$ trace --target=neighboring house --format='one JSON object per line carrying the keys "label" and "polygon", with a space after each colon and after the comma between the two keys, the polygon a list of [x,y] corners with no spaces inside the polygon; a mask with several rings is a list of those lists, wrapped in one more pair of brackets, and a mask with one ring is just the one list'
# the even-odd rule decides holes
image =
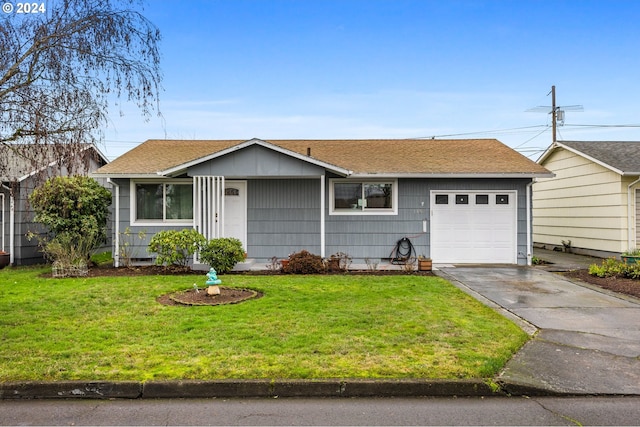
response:
{"label": "neighboring house", "polygon": [[550,248],[561,248],[569,242],[573,251],[605,257],[615,255],[640,245],[639,227],[640,215],[637,209],[640,205],[640,142],[568,141],[557,141],[548,148],[537,162],[554,173],[555,177],[551,179],[539,179],[534,188],[533,217],[534,243]]}
{"label": "neighboring house", "polygon": [[[530,262],[532,243],[530,230],[531,186],[534,178],[552,176],[549,171],[496,140],[273,140],[252,139],[247,141],[202,140],[198,141],[148,140],[95,172],[92,176],[108,178],[113,185],[115,216],[114,237],[116,264],[152,262],[152,254],[145,249],[150,239],[159,230],[193,227],[209,238],[226,236],[240,239],[251,261],[263,263],[304,249],[325,257],[338,252],[350,254],[354,263],[387,260],[399,239],[408,237],[419,255],[431,256],[434,263],[503,263],[524,265]],[[118,259],[125,248],[130,259]],[[137,238],[142,230],[145,239]]]}
{"label": "neighboring house", "polygon": [[85,144],[78,147],[77,153],[72,161],[66,160],[62,161],[57,149],[51,145],[38,144],[26,145],[0,146],[0,225],[2,236],[0,242],[0,250],[10,253],[10,261],[12,265],[26,265],[40,263],[45,261],[39,249],[37,239],[29,239],[27,236],[29,232],[39,233],[45,231],[41,225],[33,222],[34,215],[29,206],[28,197],[35,188],[49,177],[58,175],[81,174],[96,170],[108,162],[105,156],[93,145]]}

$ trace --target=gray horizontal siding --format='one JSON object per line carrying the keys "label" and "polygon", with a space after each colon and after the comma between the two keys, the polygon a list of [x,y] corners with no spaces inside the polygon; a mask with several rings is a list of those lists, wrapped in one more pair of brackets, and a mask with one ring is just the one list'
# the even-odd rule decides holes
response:
{"label": "gray horizontal siding", "polygon": [[[327,207],[326,242],[326,251],[327,255],[339,252],[347,253],[358,263],[364,262],[364,258],[381,259],[389,258],[398,240],[404,237],[409,237],[418,255],[423,254],[428,255],[428,233],[422,233],[423,221],[427,216],[428,194],[423,180],[407,180],[399,179],[398,184],[398,208],[397,215],[373,215],[351,216],[329,215]],[[327,185],[327,198],[330,190]],[[423,201],[426,206],[420,206]]]}
{"label": "gray horizontal siding", "polygon": [[[517,239],[518,263],[526,263],[527,246],[526,221],[526,186],[530,179],[398,179],[398,215],[371,215],[351,216],[329,215],[329,181],[327,177],[325,200],[325,232],[326,256],[342,251],[349,254],[355,262],[361,263],[366,258],[378,259],[388,257],[399,239],[409,237],[419,255],[430,256],[430,192],[434,190],[467,191],[517,191],[518,233]],[[267,262],[273,257],[282,258],[304,249],[320,255],[320,178],[299,178],[295,179],[247,179],[247,253],[258,262]],[[174,227],[168,226],[130,227],[134,242],[132,249],[141,257],[150,256],[145,249],[154,232],[165,229],[183,229],[183,226]],[[130,225],[129,196],[130,189],[128,180],[118,180],[120,187],[120,221],[119,228],[121,233]],[[146,231],[146,238],[141,242],[135,234],[140,231]],[[427,220],[427,231],[423,233],[423,223]]]}
{"label": "gray horizontal siding", "polygon": [[[526,184],[531,181],[527,179],[400,179],[398,183],[398,214],[390,216],[329,216],[327,211],[326,242],[326,255],[340,251],[350,254],[354,259],[375,258],[388,258],[400,238],[408,237],[419,255],[431,256],[429,247],[430,235],[430,192],[434,190],[487,191],[517,191],[518,214],[518,234],[517,238],[518,262],[522,264],[526,263]],[[427,220],[427,233],[423,232],[423,220]]]}
{"label": "gray horizontal siding", "polygon": [[268,180],[249,180],[247,193],[248,197],[248,236],[247,251],[250,257],[264,262],[272,257],[285,258],[290,254],[304,249],[316,254],[320,254],[320,179],[270,179]]}

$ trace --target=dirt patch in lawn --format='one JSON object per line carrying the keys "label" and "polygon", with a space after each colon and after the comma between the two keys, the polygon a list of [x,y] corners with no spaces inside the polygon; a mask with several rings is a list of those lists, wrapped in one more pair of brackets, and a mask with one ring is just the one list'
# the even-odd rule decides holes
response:
{"label": "dirt patch in lawn", "polygon": [[262,297],[262,293],[249,289],[242,289],[230,288],[219,286],[220,295],[208,295],[206,289],[190,289],[161,296],[156,300],[162,304],[172,306],[196,306],[233,304]]}
{"label": "dirt patch in lawn", "polygon": [[590,275],[586,269],[581,270],[576,270],[563,273],[563,275],[581,280],[582,281],[604,289],[640,298],[640,280],[617,277],[611,277],[601,278],[596,276]]}

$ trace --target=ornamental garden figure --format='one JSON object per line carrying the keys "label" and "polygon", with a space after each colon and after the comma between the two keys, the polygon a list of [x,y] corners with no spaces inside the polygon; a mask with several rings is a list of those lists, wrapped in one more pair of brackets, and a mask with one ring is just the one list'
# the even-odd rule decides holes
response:
{"label": "ornamental garden figure", "polygon": [[208,295],[220,295],[220,290],[217,285],[221,284],[221,280],[217,278],[217,274],[215,268],[210,268],[209,272],[206,274],[207,278],[206,285],[208,285],[207,292]]}

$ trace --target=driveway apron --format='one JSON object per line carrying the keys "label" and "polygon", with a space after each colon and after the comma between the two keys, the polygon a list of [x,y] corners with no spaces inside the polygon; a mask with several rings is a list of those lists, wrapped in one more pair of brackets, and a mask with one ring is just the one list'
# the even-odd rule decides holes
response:
{"label": "driveway apron", "polygon": [[497,379],[506,391],[515,394],[563,394],[640,395],[640,300],[620,296],[575,283],[557,274],[530,267],[443,267],[436,272],[473,296],[492,306],[496,305],[522,320],[536,328],[533,338],[508,363]]}

